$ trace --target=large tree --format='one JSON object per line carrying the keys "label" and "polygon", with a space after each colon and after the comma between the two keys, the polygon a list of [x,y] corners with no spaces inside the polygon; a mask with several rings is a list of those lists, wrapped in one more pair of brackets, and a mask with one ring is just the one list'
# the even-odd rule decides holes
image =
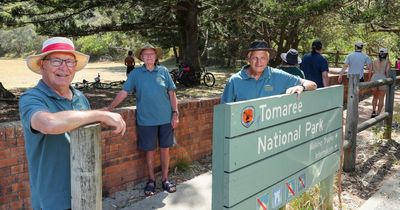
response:
{"label": "large tree", "polygon": [[204,8],[201,8],[201,0],[141,0],[137,1],[127,0],[90,0],[82,1],[60,0],[41,0],[31,1],[21,0],[8,3],[1,3],[0,20],[3,24],[3,26],[16,27],[28,24],[33,24],[39,34],[50,36],[85,36],[105,32],[116,31],[120,32],[139,31],[144,34],[154,33],[157,34],[157,39],[153,40],[155,45],[162,45],[162,47],[172,47],[179,46],[181,51],[181,61],[190,65],[194,71],[200,71],[200,66],[198,48],[198,16]]}

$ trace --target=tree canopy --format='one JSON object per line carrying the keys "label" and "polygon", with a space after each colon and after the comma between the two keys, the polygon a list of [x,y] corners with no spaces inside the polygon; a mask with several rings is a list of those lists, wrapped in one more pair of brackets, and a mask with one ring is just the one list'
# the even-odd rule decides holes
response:
{"label": "tree canopy", "polygon": [[[352,49],[352,43],[356,40],[364,40],[368,42],[371,51],[384,44],[399,52],[399,23],[396,19],[397,12],[400,8],[400,2],[393,0],[320,0],[316,1],[302,0],[290,0],[286,1],[270,0],[141,0],[134,1],[122,0],[86,0],[82,1],[60,0],[20,0],[18,1],[2,1],[0,9],[0,21],[2,28],[17,27],[28,25],[33,25],[36,32],[41,35],[52,36],[56,35],[77,37],[88,36],[92,35],[106,40],[97,42],[98,45],[118,45],[115,41],[124,37],[128,39],[139,38],[165,48],[175,48],[180,61],[189,64],[195,70],[200,70],[200,58],[214,57],[230,65],[238,59],[243,59],[245,50],[250,42],[256,39],[264,39],[280,53],[292,48],[308,51],[311,41],[316,38],[321,39],[330,49],[341,50]],[[101,35],[110,32],[125,34],[120,36],[112,35]],[[86,38],[87,42],[97,38]]]}

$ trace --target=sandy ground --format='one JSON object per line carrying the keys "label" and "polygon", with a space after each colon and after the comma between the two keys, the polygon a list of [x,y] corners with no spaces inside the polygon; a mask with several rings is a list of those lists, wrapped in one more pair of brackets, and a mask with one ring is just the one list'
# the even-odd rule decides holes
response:
{"label": "sandy ground", "polygon": [[[41,77],[40,75],[30,71],[27,67],[24,59],[8,59],[0,58],[0,73],[1,71],[0,81],[6,89],[22,88],[26,88],[34,86]],[[85,79],[89,81],[94,81],[94,79],[97,75],[99,73],[102,81],[117,81],[126,79],[126,73],[125,75],[126,68],[123,63],[105,62],[101,62],[99,63],[90,63],[82,70],[76,73],[75,77],[73,82],[81,81]]]}

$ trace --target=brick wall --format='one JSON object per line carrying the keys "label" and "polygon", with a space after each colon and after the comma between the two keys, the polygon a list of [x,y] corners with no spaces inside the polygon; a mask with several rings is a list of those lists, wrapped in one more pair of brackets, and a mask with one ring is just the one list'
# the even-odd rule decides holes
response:
{"label": "brick wall", "polygon": [[[108,196],[114,193],[125,189],[146,178],[147,173],[144,153],[137,150],[136,141],[135,112],[134,107],[125,107],[117,110],[124,118],[127,123],[127,129],[126,134],[122,137],[113,134],[109,128],[103,126],[101,135],[102,141],[103,181],[103,195]],[[19,121],[9,123],[0,123],[0,210],[17,209],[30,209],[30,204],[29,180],[22,129]],[[211,153],[212,147],[212,134],[213,106],[219,103],[219,98],[201,99],[179,102],[180,118],[180,123],[175,132],[178,145],[171,149],[171,166],[173,166],[177,160],[182,159],[196,160]],[[337,84],[337,76],[330,76],[330,85]],[[347,80],[344,80],[344,86],[345,100],[347,97]],[[160,165],[159,158],[155,158],[157,170],[160,170]],[[360,91],[360,95],[369,94],[369,90]],[[159,157],[158,151],[156,156]]]}
{"label": "brick wall", "polygon": [[[113,134],[109,127],[103,126],[101,135],[102,147],[103,185],[103,195],[108,196],[118,191],[124,190],[140,181],[146,179],[147,174],[145,158],[144,152],[138,151],[136,144],[135,107],[126,107],[117,110],[124,118],[127,124],[127,129],[126,133],[123,137]],[[26,160],[22,128],[20,122],[12,122],[8,123],[0,123],[0,210],[17,209],[30,209],[30,198],[28,169]],[[219,98],[214,98],[210,99],[201,99],[179,102],[180,120],[179,126],[175,132],[177,141],[177,145],[171,149],[171,166],[173,166],[177,160],[181,159],[196,160],[210,154],[212,149],[212,136],[213,106],[219,103]],[[155,164],[158,171],[161,169],[159,158],[156,158]],[[159,157],[159,151],[156,155]]]}

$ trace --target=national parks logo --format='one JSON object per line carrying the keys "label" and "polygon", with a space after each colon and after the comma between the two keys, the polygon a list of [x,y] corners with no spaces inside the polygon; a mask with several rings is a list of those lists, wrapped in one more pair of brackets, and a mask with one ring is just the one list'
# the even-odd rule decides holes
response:
{"label": "national parks logo", "polygon": [[242,125],[246,127],[247,128],[251,126],[254,121],[254,110],[255,110],[253,106],[249,106],[245,107],[242,111]]}

